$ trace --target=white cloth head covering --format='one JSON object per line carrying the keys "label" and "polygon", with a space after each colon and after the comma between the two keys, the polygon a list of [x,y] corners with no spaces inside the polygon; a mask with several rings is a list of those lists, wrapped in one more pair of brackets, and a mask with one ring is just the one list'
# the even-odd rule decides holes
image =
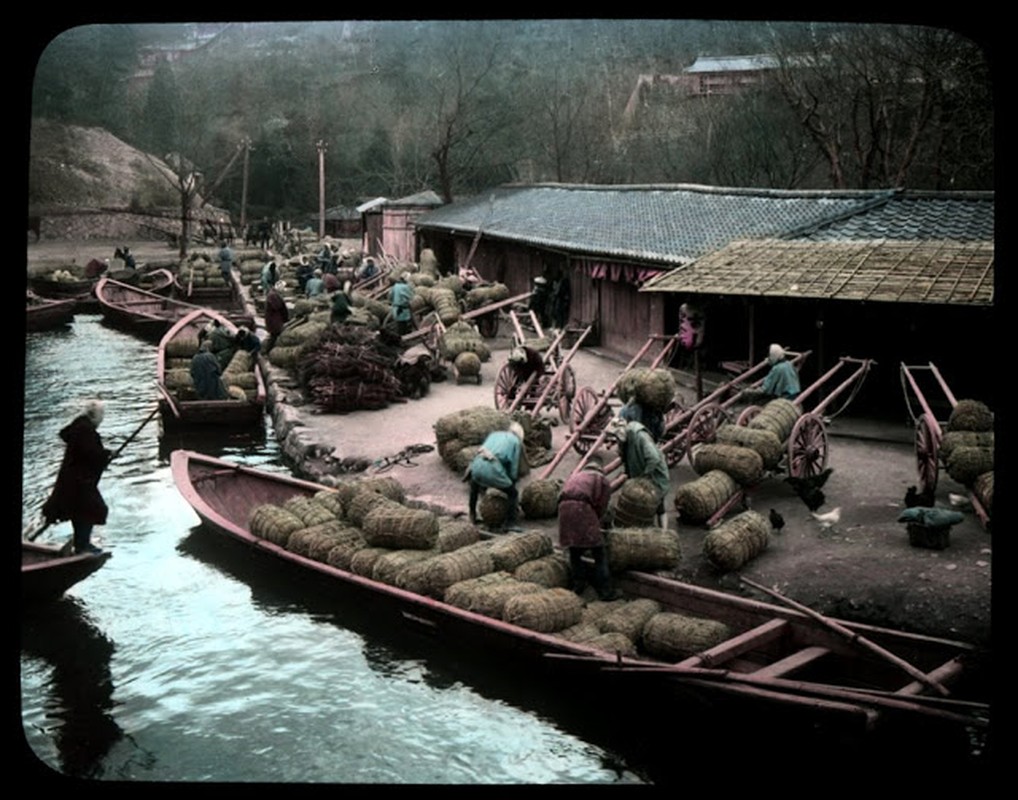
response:
{"label": "white cloth head covering", "polygon": [[86,401],[84,408],[84,414],[92,423],[98,429],[104,417],[104,404],[102,400],[94,398]]}
{"label": "white cloth head covering", "polygon": [[526,361],[526,352],[522,346],[516,346],[511,351],[509,357],[509,361],[515,363],[521,363]]}
{"label": "white cloth head covering", "polygon": [[525,433],[521,424],[515,421],[510,423],[509,427],[509,431],[515,435],[522,443],[525,437]]}
{"label": "white cloth head covering", "polygon": [[609,427],[609,434],[618,440],[623,442],[626,438],[628,429],[628,424],[627,420],[620,416],[616,416],[611,421]]}
{"label": "white cloth head covering", "polygon": [[770,344],[768,359],[772,362],[775,362],[781,360],[785,357],[785,352],[782,346],[778,344]]}

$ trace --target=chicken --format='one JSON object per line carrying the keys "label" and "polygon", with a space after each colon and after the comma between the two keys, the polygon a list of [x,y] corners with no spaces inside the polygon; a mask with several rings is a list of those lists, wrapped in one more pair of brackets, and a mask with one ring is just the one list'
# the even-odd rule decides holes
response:
{"label": "chicken", "polygon": [[793,489],[810,511],[814,512],[822,506],[826,500],[825,496],[821,489],[834,469],[829,467],[814,476],[800,477],[789,476],[784,479]]}
{"label": "chicken", "polygon": [[934,504],[934,488],[928,487],[922,493],[918,491],[916,486],[912,485],[907,490],[904,499],[905,508],[924,507],[932,507]]}
{"label": "chicken", "polygon": [[785,521],[781,514],[772,508],[769,512],[769,518],[772,529],[776,532],[780,532],[785,525]]}
{"label": "chicken", "polygon": [[822,528],[828,528],[840,521],[840,507],[836,507],[832,511],[821,514],[812,511],[813,518],[819,522]]}

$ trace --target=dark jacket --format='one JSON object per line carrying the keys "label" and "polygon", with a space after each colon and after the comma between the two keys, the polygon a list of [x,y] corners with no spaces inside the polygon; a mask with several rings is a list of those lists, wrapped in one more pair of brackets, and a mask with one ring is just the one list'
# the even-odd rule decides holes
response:
{"label": "dark jacket", "polygon": [[334,323],[344,323],[350,315],[351,311],[350,299],[345,292],[339,291],[333,296],[330,320]]}
{"label": "dark jacket", "polygon": [[42,509],[44,517],[51,522],[69,520],[95,525],[106,524],[108,509],[98,489],[98,482],[111,457],[111,453],[103,447],[100,435],[89,419],[83,415],[76,418],[59,432],[60,437],[67,444],[54,488]]}
{"label": "dark jacket", "polygon": [[222,370],[216,355],[206,350],[200,350],[192,359],[190,367],[190,373],[197,397],[203,400],[220,400],[229,399],[229,395],[221,378]]}
{"label": "dark jacket", "polygon": [[265,326],[270,335],[277,336],[283,329],[289,318],[289,312],[284,300],[277,290],[270,289],[266,297],[266,306],[264,314]]}
{"label": "dark jacket", "polygon": [[602,519],[608,507],[611,494],[611,484],[601,471],[591,469],[585,469],[571,475],[564,485],[560,494],[558,510],[559,526],[559,542],[564,547],[597,547],[605,544],[602,528]]}

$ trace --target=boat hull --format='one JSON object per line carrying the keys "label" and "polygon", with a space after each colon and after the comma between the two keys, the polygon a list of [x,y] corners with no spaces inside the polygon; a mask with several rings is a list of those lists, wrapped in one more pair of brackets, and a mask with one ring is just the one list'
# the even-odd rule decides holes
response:
{"label": "boat hull", "polygon": [[22,564],[21,573],[23,602],[38,603],[54,600],[62,596],[69,589],[98,571],[110,558],[111,554],[105,551],[97,554],[63,555],[58,547],[22,540]]}
{"label": "boat hull", "polygon": [[73,298],[62,300],[52,300],[41,298],[37,301],[30,301],[26,307],[26,332],[34,332],[50,330],[64,327],[72,322],[77,311],[77,301]]}

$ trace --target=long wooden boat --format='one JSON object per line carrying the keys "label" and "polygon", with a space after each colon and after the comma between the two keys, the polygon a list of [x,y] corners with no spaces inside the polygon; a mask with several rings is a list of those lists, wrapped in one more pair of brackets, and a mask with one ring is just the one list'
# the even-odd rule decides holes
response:
{"label": "long wooden boat", "polygon": [[26,294],[26,331],[30,332],[50,330],[66,326],[72,322],[77,309],[77,299],[69,298],[62,300],[55,300],[38,296],[29,290]]}
{"label": "long wooden boat", "polygon": [[189,374],[190,362],[198,348],[199,332],[211,322],[218,322],[233,336],[237,331],[237,326],[225,316],[211,309],[194,309],[172,324],[159,343],[157,358],[157,384],[160,394],[160,406],[164,428],[211,426],[227,428],[258,427],[263,421],[266,399],[266,388],[260,358],[244,352],[235,353],[223,376],[224,382],[235,397],[228,400],[203,400],[195,397]]}
{"label": "long wooden boat", "polygon": [[33,542],[23,539],[21,576],[22,582],[22,597],[24,601],[34,603],[56,599],[64,594],[68,589],[87,578],[103,566],[112,555],[107,550],[96,554],[91,553],[64,555],[61,547]]}
{"label": "long wooden boat", "polygon": [[175,300],[166,296],[104,276],[99,281],[96,287],[96,295],[104,320],[109,324],[152,340],[158,341],[176,321],[200,306]]}
{"label": "long wooden boat", "polygon": [[[725,624],[729,635],[722,642],[674,660],[610,652],[551,633],[536,631],[350,572],[291,551],[251,532],[249,523],[256,506],[281,505],[295,496],[313,497],[326,486],[185,450],[171,453],[171,469],[176,486],[209,531],[247,545],[268,557],[321,576],[329,585],[358,596],[358,605],[370,604],[373,616],[395,626],[417,628],[452,648],[479,648],[515,659],[522,658],[541,669],[597,682],[606,698],[651,693],[661,701],[689,702],[690,692],[721,708],[734,702],[742,719],[749,708],[763,711],[762,721],[796,718],[812,730],[822,721],[823,727],[860,736],[897,723],[917,723],[924,731],[931,720],[954,727],[988,725],[989,706],[979,700],[958,700],[948,687],[959,689],[978,652],[965,643],[860,624],[839,621],[856,640],[844,637],[801,611],[634,571],[616,574],[615,582],[627,601],[646,598],[656,601],[662,611]],[[922,673],[920,681],[886,658],[860,645],[861,640],[884,649]]]}

